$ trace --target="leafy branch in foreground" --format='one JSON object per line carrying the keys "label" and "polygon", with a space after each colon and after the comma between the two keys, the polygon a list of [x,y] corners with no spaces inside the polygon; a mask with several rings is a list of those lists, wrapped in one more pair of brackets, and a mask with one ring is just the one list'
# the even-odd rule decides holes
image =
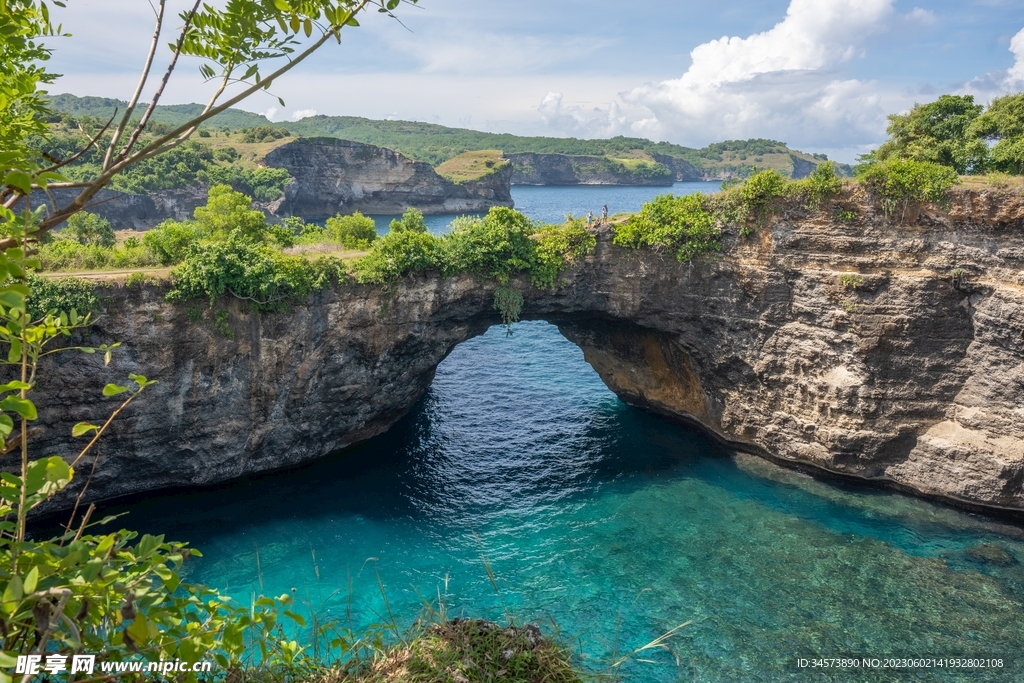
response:
{"label": "leafy branch in foreground", "polygon": [[[0,26],[5,32],[5,49],[0,55],[0,130],[4,130],[4,151],[0,158],[0,198],[6,211],[14,208],[36,189],[79,188],[78,196],[61,207],[54,203],[47,215],[39,218],[36,231],[42,235],[82,209],[121,171],[181,145],[206,121],[257,92],[268,90],[278,78],[291,71],[331,39],[339,41],[344,26],[358,26],[357,16],[372,5],[391,17],[400,0],[231,0],[222,8],[196,1],[191,9],[180,14],[182,25],[171,45],[171,54],[150,101],[138,119],[134,117],[141,95],[151,80],[156,53],[163,34],[167,1],[157,0],[152,40],[135,90],[119,120],[116,115],[81,149],[65,159],[48,159],[30,143],[31,135],[46,139],[44,91],[39,88],[53,82],[57,76],[36,65],[48,59],[50,52],[39,40],[57,33],[50,22],[48,6],[41,0],[9,0]],[[200,114],[162,134],[143,140],[144,133],[182,54],[205,60],[199,69],[205,78],[216,83],[215,90]],[[57,171],[98,144],[106,146],[96,177],[71,183]],[[16,237],[0,238],[0,249],[18,246]],[[231,85],[240,90],[229,98],[225,93]],[[274,69],[269,73],[261,73],[267,63]]]}

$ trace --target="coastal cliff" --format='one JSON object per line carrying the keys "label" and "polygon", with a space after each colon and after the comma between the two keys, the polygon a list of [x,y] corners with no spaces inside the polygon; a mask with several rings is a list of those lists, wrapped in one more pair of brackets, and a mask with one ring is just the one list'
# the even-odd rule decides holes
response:
{"label": "coastal cliff", "polygon": [[[792,205],[749,239],[726,233],[722,258],[687,265],[653,251],[619,249],[602,230],[594,253],[565,274],[557,291],[538,291],[517,280],[525,296],[523,318],[549,320],[577,345],[607,385],[624,401],[701,428],[731,446],[804,468],[878,482],[964,505],[1024,513],[1024,200],[1015,192],[956,190],[948,211],[930,208],[887,219],[857,190],[847,190],[834,210],[844,210],[845,222]],[[109,368],[92,356],[66,360],[37,396],[41,419],[36,454],[72,452],[71,425],[97,416],[90,410],[99,387],[135,371],[160,381],[120,417],[98,451],[99,462],[87,497],[95,500],[166,487],[203,485],[308,461],[382,433],[410,409],[428,388],[437,366],[457,344],[497,323],[492,282],[436,275],[408,278],[389,288],[346,285],[316,294],[286,313],[252,314],[243,301],[227,300],[229,335],[194,319],[207,304],[175,305],[165,302],[162,286],[108,287],[102,291],[105,309],[88,342],[124,341]]]}
{"label": "coastal cliff", "polygon": [[623,185],[646,186],[671,186],[674,181],[673,172],[661,163],[635,159],[615,159],[607,157],[524,152],[507,155],[513,166],[511,181],[513,185],[559,186],[574,185]]}
{"label": "coastal cliff", "polygon": [[263,159],[268,166],[287,169],[293,179],[285,188],[284,197],[274,206],[274,212],[281,216],[295,215],[315,220],[341,213],[361,212],[383,214],[398,214],[413,206],[426,214],[447,213],[481,213],[494,206],[513,206],[510,191],[511,167],[506,164],[495,172],[477,180],[455,183],[437,174],[429,164],[413,161],[390,149],[332,138],[303,138],[274,149]]}

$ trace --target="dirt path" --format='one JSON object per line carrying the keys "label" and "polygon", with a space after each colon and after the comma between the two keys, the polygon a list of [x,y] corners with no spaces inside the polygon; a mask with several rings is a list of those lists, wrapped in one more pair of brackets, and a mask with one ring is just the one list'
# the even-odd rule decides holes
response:
{"label": "dirt path", "polygon": [[170,275],[171,267],[152,267],[121,270],[101,270],[61,272],[43,272],[38,275],[50,279],[57,279],[67,277],[74,277],[80,279],[96,281],[104,281],[125,279],[129,274],[140,273],[159,279],[165,279]]}

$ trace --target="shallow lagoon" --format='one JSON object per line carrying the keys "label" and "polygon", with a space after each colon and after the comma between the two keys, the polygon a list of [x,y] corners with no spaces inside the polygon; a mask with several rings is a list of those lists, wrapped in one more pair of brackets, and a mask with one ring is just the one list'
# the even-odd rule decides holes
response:
{"label": "shallow lagoon", "polygon": [[[696,433],[622,404],[601,382],[577,349],[546,322],[519,323],[510,339],[498,327],[461,345],[441,364],[431,390],[408,416],[384,436],[304,468],[192,493],[157,496],[131,504],[127,525],[189,541],[206,555],[191,565],[189,579],[222,587],[245,602],[252,593],[280,594],[292,590],[332,618],[366,625],[386,611],[376,585],[378,572],[394,611],[411,621],[422,601],[445,592],[449,612],[502,619],[505,607],[520,619],[556,624],[595,663],[640,645],[685,621],[693,621],[671,642],[678,660],[667,652],[629,666],[632,681],[913,680],[1024,681],[1024,529],[890,492],[825,483],[748,456],[725,453]],[[1003,670],[891,672],[796,670],[795,659],[809,656],[1002,657]],[[973,557],[984,543],[998,545],[995,561]],[[484,557],[493,565],[501,593],[496,595],[484,569]]]}

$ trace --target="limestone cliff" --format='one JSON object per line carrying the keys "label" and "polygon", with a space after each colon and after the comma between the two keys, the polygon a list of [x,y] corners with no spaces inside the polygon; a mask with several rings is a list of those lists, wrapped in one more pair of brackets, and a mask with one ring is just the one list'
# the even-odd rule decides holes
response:
{"label": "limestone cliff", "polygon": [[[888,220],[858,194],[844,196],[841,207],[858,215],[846,223],[793,206],[750,240],[727,234],[725,255],[711,263],[680,264],[667,255],[617,248],[602,231],[595,253],[569,272],[557,292],[528,291],[522,316],[552,321],[576,344],[611,389],[629,403],[699,426],[733,446],[808,468],[883,482],[962,504],[1024,512],[1024,201],[1017,193],[959,190],[949,211],[925,210]],[[391,288],[348,286],[321,293],[287,313],[252,315],[241,301],[229,300],[231,338],[190,320],[190,307],[165,303],[161,287],[106,289],[105,311],[92,332],[92,342],[124,340],[109,369],[91,355],[66,361],[40,390],[42,436],[35,453],[70,452],[70,427],[79,420],[98,418],[91,407],[101,385],[135,371],[159,380],[118,422],[102,448],[89,496],[94,500],[163,487],[210,484],[315,458],[383,432],[411,407],[429,386],[437,365],[457,344],[496,323],[491,284],[466,277],[427,276],[408,279]]]}
{"label": "limestone cliff", "polygon": [[513,206],[510,191],[511,167],[507,166],[478,180],[457,184],[438,175],[429,164],[413,161],[390,149],[330,138],[305,138],[296,140],[273,150],[264,159],[268,166],[287,169],[294,179],[286,186],[284,197],[274,211],[279,215],[297,215],[310,219],[321,219],[339,213],[363,212],[381,214],[399,214],[411,206],[427,213],[485,213],[491,206]]}
{"label": "limestone cliff", "polygon": [[507,155],[513,165],[512,184],[517,185],[559,186],[572,185],[625,185],[648,186],[671,186],[675,180],[672,170],[657,162],[637,163],[633,160],[627,160],[633,167],[622,161],[605,157],[525,152]]}

